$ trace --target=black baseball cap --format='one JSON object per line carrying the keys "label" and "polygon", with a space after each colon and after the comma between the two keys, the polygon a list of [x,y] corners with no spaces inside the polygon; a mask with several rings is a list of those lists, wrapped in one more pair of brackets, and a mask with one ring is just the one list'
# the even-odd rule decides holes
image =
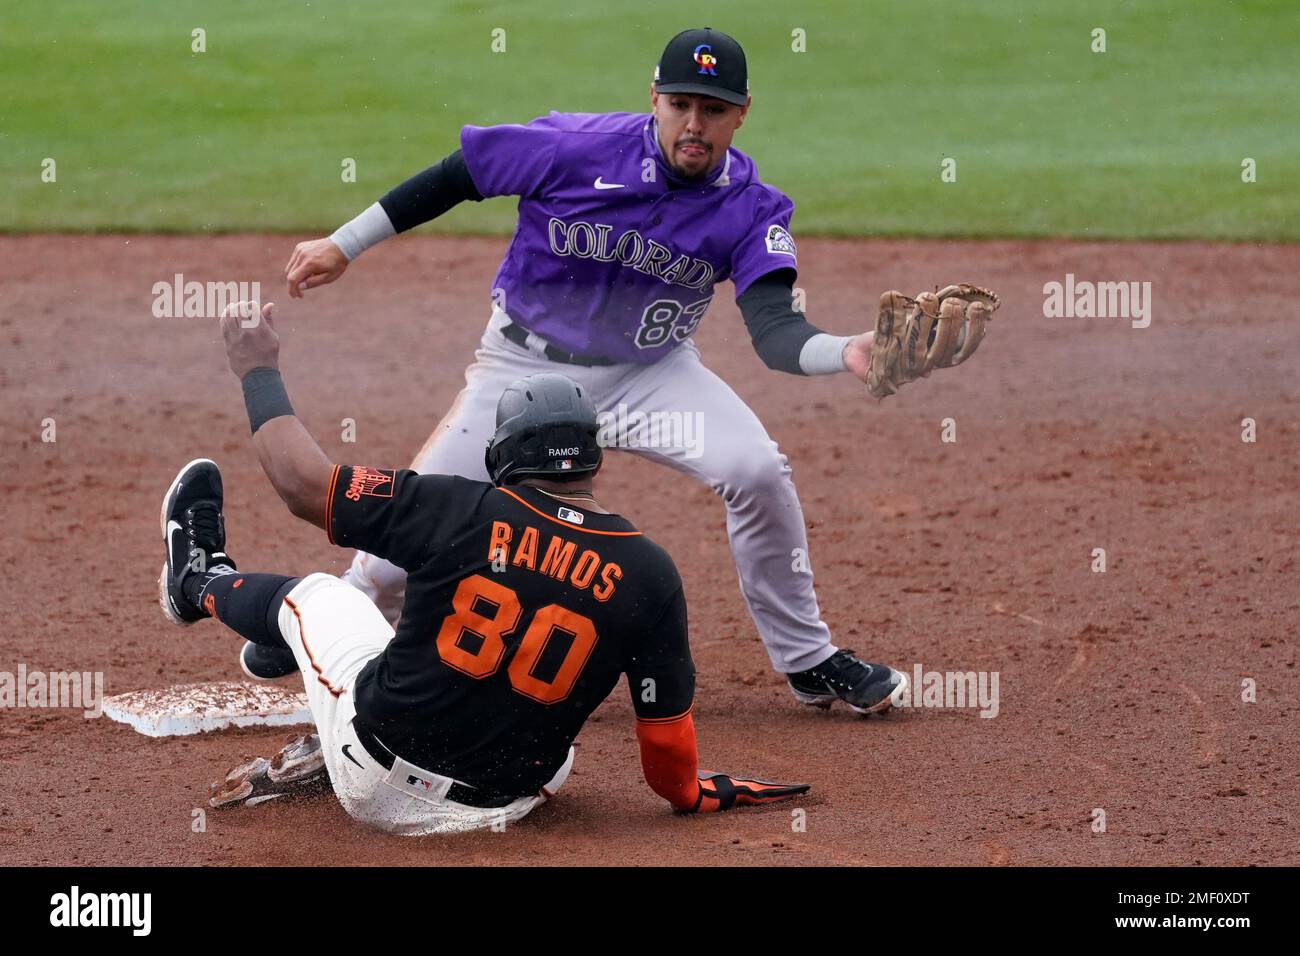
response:
{"label": "black baseball cap", "polygon": [[748,94],[747,66],[744,52],[738,42],[727,34],[707,28],[682,31],[670,40],[656,67],[654,82],[657,93],[692,93],[711,96],[736,105],[745,105]]}

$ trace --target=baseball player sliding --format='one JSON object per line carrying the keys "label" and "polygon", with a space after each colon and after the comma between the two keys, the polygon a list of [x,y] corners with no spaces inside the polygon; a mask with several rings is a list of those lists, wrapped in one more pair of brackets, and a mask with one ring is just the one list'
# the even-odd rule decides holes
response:
{"label": "baseball player sliding", "polygon": [[[705,27],[672,37],[658,63],[650,90],[651,113],[553,113],[525,124],[462,128],[460,149],[397,187],[329,237],[298,244],[285,270],[291,296],[336,280],[357,256],[378,242],[435,218],[462,201],[518,195],[518,225],[493,284],[491,316],[462,391],[412,463],[416,472],[484,479],[483,446],[492,433],[495,400],[508,383],[525,374],[562,370],[582,385],[614,432],[603,440],[694,476],[722,496],[742,593],[772,662],[799,701],[822,708],[840,698],[861,714],[887,710],[907,686],[903,673],[836,648],[821,616],[809,569],[804,518],[787,460],[745,401],[704,365],[691,339],[721,280],[730,279],[756,352],[773,369],[807,376],[851,371],[880,398],[933,369],[962,361],[975,350],[997,297],[972,286],[955,286],[914,298],[886,292],[875,332],[845,337],[822,333],[791,306],[797,251],[789,230],[794,204],[784,193],[760,181],[753,160],[731,145],[750,108],[745,54],[733,37]],[[346,576],[393,621],[400,609],[407,576],[401,566],[362,546]],[[647,423],[702,414],[708,437],[694,449],[654,440]]]}
{"label": "baseball player sliding", "polygon": [[575,759],[571,744],[588,717],[626,672],[636,715],[643,771],[651,787],[681,811],[706,812],[785,799],[809,789],[698,771],[692,709],[694,680],[682,583],[671,558],[624,518],[601,507],[590,482],[602,461],[596,410],[580,385],[558,374],[534,374],[513,383],[500,395],[485,466],[493,482],[331,463],[294,413],[280,376],[271,304],[240,303],[221,317],[231,369],[241,379],[254,442],[269,480],[293,514],[324,529],[332,542],[380,556],[410,576],[396,631],[367,597],[335,576],[316,572],[301,578],[239,571],[225,549],[222,478],[214,462],[201,458],[183,467],[163,499],[161,518],[166,557],[159,581],[159,600],[166,617],[179,625],[216,617],[247,640],[240,659],[250,673],[287,654],[302,674],[319,738],[303,738],[269,765],[262,759],[231,772],[212,804],[277,796],[322,762],[341,805],[355,819],[403,836],[468,830],[516,821],[557,792]]}

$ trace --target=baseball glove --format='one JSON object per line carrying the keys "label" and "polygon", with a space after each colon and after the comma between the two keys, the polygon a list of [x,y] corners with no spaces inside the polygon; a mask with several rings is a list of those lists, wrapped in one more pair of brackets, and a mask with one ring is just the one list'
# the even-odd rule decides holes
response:
{"label": "baseball glove", "polygon": [[1000,304],[1000,298],[990,290],[967,284],[954,284],[934,292],[924,292],[913,298],[892,290],[882,294],[868,372],[868,388],[872,395],[881,399],[895,393],[902,385],[929,374],[933,369],[955,366],[965,361],[975,352],[986,333],[987,325]]}

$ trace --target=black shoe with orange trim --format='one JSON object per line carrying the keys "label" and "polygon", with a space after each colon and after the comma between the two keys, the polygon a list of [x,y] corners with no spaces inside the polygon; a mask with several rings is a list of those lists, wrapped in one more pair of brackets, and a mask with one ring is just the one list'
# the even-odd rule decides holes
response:
{"label": "black shoe with orange trim", "polygon": [[843,700],[858,714],[882,713],[890,709],[902,696],[908,685],[907,677],[903,673],[885,665],[867,663],[856,658],[851,650],[839,649],[826,661],[806,671],[786,675],[792,693],[801,703],[827,709],[836,700]]}
{"label": "black shoe with orange trim", "polygon": [[159,604],[165,616],[176,625],[189,625],[212,615],[185,596],[183,584],[190,576],[222,569],[235,570],[235,564],[225,552],[225,534],[223,514],[223,486],[220,471],[215,463],[207,459],[196,459],[182,468],[164,496],[160,516],[160,525],[167,555],[159,579]]}

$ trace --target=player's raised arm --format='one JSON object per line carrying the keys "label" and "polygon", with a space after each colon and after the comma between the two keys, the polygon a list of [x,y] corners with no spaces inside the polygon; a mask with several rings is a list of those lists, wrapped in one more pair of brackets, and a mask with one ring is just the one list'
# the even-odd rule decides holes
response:
{"label": "player's raised arm", "polygon": [[260,307],[254,302],[238,302],[227,307],[221,316],[221,327],[231,369],[241,381],[253,436],[259,459],[274,488],[293,514],[320,527],[325,528],[326,489],[334,470],[334,465],[294,414],[278,370],[279,339],[273,325],[273,302]]}
{"label": "player's raised arm", "polygon": [[342,275],[349,263],[367,249],[392,236],[434,219],[465,200],[480,201],[484,198],[475,187],[461,150],[457,151],[400,184],[353,219],[336,230],[330,237],[299,243],[295,248],[285,269],[290,297],[301,297],[306,290],[332,282]]}

